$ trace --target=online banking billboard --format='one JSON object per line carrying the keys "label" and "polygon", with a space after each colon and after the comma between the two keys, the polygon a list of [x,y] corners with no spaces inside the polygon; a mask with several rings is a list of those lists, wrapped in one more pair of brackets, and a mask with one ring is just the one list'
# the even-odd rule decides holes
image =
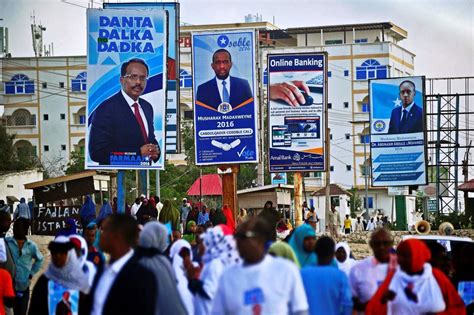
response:
{"label": "online banking billboard", "polygon": [[324,114],[326,103],[327,53],[306,53],[290,54],[269,54],[267,58],[268,80],[268,108],[269,166],[270,172],[305,171],[325,171],[324,143],[325,135],[325,119]]}
{"label": "online banking billboard", "polygon": [[166,60],[167,52],[166,11],[158,9],[87,9],[88,43],[87,70],[88,74],[87,107],[86,167],[92,169],[163,169],[165,152],[164,144],[166,95]]}
{"label": "online banking billboard", "polygon": [[426,109],[424,100],[425,90],[425,82],[424,77],[408,77],[374,80],[370,80],[370,118],[372,181],[372,186],[394,186],[423,185],[427,184],[426,159],[425,115]]}

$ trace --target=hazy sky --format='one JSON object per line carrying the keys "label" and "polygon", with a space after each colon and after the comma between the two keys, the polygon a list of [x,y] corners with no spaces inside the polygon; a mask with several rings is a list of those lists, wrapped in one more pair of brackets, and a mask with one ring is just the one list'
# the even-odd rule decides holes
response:
{"label": "hazy sky", "polygon": [[[474,76],[474,0],[302,0],[298,1],[268,0],[223,0],[217,1],[181,0],[181,21],[191,24],[206,24],[244,22],[244,16],[250,13],[260,13],[265,21],[274,22],[280,28],[391,21],[404,29],[408,32],[408,38],[399,44],[416,54],[415,63],[416,74],[434,77]],[[0,24],[8,26],[10,35],[10,51],[13,56],[33,56],[30,26],[33,11],[37,21],[47,28],[44,38],[44,44],[54,43],[54,52],[56,56],[65,55],[86,55],[86,9],[57,0],[0,0]],[[91,0],[65,0],[86,7]],[[98,7],[101,0],[95,0],[94,7]],[[130,0],[121,2],[136,2]]]}

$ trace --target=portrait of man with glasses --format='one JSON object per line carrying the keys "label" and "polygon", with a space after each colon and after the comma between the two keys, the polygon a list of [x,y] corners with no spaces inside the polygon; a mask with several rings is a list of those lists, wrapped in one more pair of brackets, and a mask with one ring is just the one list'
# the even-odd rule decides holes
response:
{"label": "portrait of man with glasses", "polygon": [[142,59],[134,58],[122,64],[120,80],[121,90],[101,103],[91,116],[88,148],[91,159],[101,165],[111,165],[119,159],[119,164],[123,164],[124,159],[119,157],[127,156],[127,160],[139,160],[140,164],[156,162],[160,157],[161,151],[155,136],[153,122],[153,106],[141,97],[146,87],[149,71],[147,64]]}

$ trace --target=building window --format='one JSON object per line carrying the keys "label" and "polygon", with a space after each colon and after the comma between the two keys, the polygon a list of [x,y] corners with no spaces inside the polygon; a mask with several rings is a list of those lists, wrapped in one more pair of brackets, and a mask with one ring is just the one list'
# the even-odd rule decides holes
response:
{"label": "building window", "polygon": [[359,80],[376,79],[380,79],[387,78],[388,76],[388,67],[380,64],[377,60],[372,59],[368,59],[361,64],[361,66],[356,67],[356,79]]}
{"label": "building window", "polygon": [[60,88],[64,88],[65,85],[64,82],[59,82],[59,86]]}
{"label": "building window", "polygon": [[192,77],[186,70],[182,69],[180,69],[180,87],[185,88],[191,88],[192,86]]}
{"label": "building window", "polygon": [[47,121],[48,119],[49,121],[49,115],[48,114],[44,114],[43,116],[43,120]]}
{"label": "building window", "polygon": [[334,166],[330,166],[330,171],[333,172],[334,170]]}
{"label": "building window", "polygon": [[11,81],[5,82],[4,85],[4,90],[6,95],[27,94],[34,94],[35,91],[34,86],[34,81],[29,79],[26,75],[22,74],[17,74],[12,77]]}
{"label": "building window", "polygon": [[332,72],[330,71],[328,71],[327,74],[328,77],[331,77],[332,76]]}
{"label": "building window", "polygon": [[66,145],[64,144],[61,145],[61,150],[64,151],[66,150]]}
{"label": "building window", "polygon": [[65,114],[63,113],[60,114],[60,119],[63,120],[65,120]]}
{"label": "building window", "polygon": [[314,172],[314,177],[317,178],[322,178],[322,172]]}
{"label": "building window", "polygon": [[333,135],[331,133],[330,135],[330,140],[334,139],[333,138]]}
{"label": "building window", "polygon": [[332,45],[339,44],[343,44],[343,40],[341,39],[336,39],[334,40],[327,40],[325,41],[325,45]]}
{"label": "building window", "polygon": [[348,140],[350,139],[350,134],[346,133],[345,135],[345,139]]}
{"label": "building window", "polygon": [[355,43],[368,43],[368,39],[366,38],[363,38],[359,39],[355,39]]}
{"label": "building window", "polygon": [[73,79],[71,79],[71,88],[72,92],[85,92],[87,88],[87,82],[86,84],[87,78],[87,71],[86,73],[85,71],[80,73]]}
{"label": "building window", "polygon": [[49,145],[44,145],[44,151],[47,152],[49,151]]}
{"label": "building window", "polygon": [[368,103],[362,103],[362,112],[366,113],[370,112],[370,107]]}
{"label": "building window", "polygon": [[360,135],[360,140],[361,144],[366,144],[370,143],[370,135]]}
{"label": "building window", "polygon": [[47,82],[42,82],[42,87],[43,89],[47,89]]}
{"label": "building window", "polygon": [[364,195],[363,200],[364,208],[371,209],[373,209],[373,197],[368,196],[368,207],[367,205],[365,196]]}
{"label": "building window", "polygon": [[328,103],[327,105],[328,109],[332,109],[332,103]]}
{"label": "building window", "polygon": [[11,116],[7,116],[7,126],[35,126],[36,124],[36,117],[35,115],[31,115],[30,112],[25,109],[17,109]]}
{"label": "building window", "polygon": [[345,108],[349,108],[349,102],[345,102],[343,103],[344,107]]}
{"label": "building window", "polygon": [[347,171],[351,171],[351,165],[346,165],[346,169]]}
{"label": "building window", "polygon": [[263,84],[266,85],[268,84],[268,71],[266,67],[265,70],[263,72]]}
{"label": "building window", "polygon": [[370,161],[368,158],[361,166],[360,164],[361,174],[361,175],[365,177],[366,176],[370,176]]}
{"label": "building window", "polygon": [[344,76],[347,77],[349,76],[349,70],[344,70]]}

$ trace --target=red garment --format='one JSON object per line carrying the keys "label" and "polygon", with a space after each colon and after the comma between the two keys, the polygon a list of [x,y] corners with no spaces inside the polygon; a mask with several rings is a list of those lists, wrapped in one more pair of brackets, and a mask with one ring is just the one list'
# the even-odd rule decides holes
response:
{"label": "red garment", "polygon": [[0,315],[4,315],[5,313],[3,299],[6,298],[13,298],[15,295],[13,287],[13,282],[11,277],[9,273],[4,269],[0,269]]}
{"label": "red garment", "polygon": [[390,260],[387,272],[387,276],[374,295],[368,303],[365,310],[365,315],[374,315],[387,314],[387,304],[382,302],[382,298],[387,291],[389,287],[391,281],[395,273],[397,264],[396,259],[396,255],[392,254],[390,256]]}
{"label": "red garment", "polygon": [[233,212],[231,208],[227,205],[224,205],[223,209],[222,210],[226,218],[226,226],[233,232],[231,233],[235,233],[236,228],[235,225],[235,221],[233,216]]}
{"label": "red garment", "polygon": [[148,143],[148,138],[144,123],[139,111],[139,105],[136,103],[134,103],[133,106],[134,110],[134,114],[137,121],[140,127],[141,132],[145,143]]}
{"label": "red garment", "polygon": [[[436,268],[432,268],[434,276],[441,290],[446,306],[445,310],[436,314],[449,315],[453,314],[465,315],[466,313],[464,304],[454,287],[442,271]],[[417,272],[423,269],[424,263],[428,262],[431,257],[431,253],[424,242],[416,239],[410,239],[401,242],[397,248],[397,252],[408,252],[411,257],[411,262],[410,271]],[[396,270],[389,270],[387,277],[367,305],[365,313],[366,315],[387,314],[387,303],[382,303],[382,298],[388,290],[391,281]]]}
{"label": "red garment", "polygon": [[416,273],[423,270],[423,265],[431,259],[431,252],[423,241],[416,239],[409,239],[400,243],[397,248],[397,252],[408,254],[411,258],[411,264],[409,272]]}
{"label": "red garment", "polygon": [[153,208],[156,208],[156,202],[154,198],[152,197],[150,197],[149,200],[149,202]]}

